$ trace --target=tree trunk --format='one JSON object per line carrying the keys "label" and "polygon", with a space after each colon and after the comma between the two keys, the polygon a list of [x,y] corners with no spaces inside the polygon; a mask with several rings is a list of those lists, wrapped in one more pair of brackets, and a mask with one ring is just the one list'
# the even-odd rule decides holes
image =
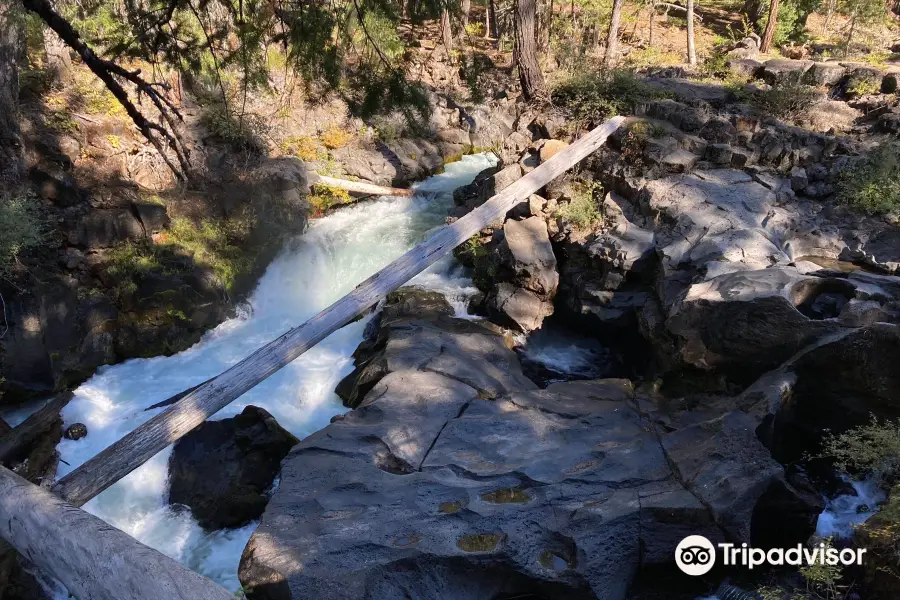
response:
{"label": "tree trunk", "polygon": [[761,53],[768,53],[771,48],[777,26],[778,15],[780,0],[771,0],[769,16],[766,28],[763,37],[760,49]]}
{"label": "tree trunk", "polygon": [[453,49],[452,34],[450,14],[448,9],[444,8],[441,17],[441,26],[443,43],[446,53],[450,56]]}
{"label": "tree trunk", "polygon": [[697,64],[697,60],[695,47],[694,26],[694,0],[687,0],[687,47],[689,64],[693,66]]}
{"label": "tree trunk", "polygon": [[20,34],[22,16],[17,10],[17,2],[4,2],[0,7],[0,190],[13,184],[21,177],[24,163],[23,158],[18,119],[18,59],[21,53],[22,36]]}
{"label": "tree trunk", "polygon": [[515,44],[514,48],[515,60],[519,73],[519,77],[524,97],[529,101],[545,97],[546,93],[544,79],[538,62],[535,35],[536,0],[517,0],[515,7]]}
{"label": "tree trunk", "polygon": [[614,0],[610,21],[605,54],[603,64],[607,67],[611,65],[615,59],[615,55],[617,51],[618,41],[618,35],[621,18],[621,14],[624,4],[624,0]]}
{"label": "tree trunk", "polygon": [[465,35],[467,26],[469,22],[469,16],[471,8],[471,0],[462,0],[460,5],[461,7],[461,16],[462,28],[461,35]]}
{"label": "tree trunk", "polygon": [[651,10],[649,18],[649,39],[648,44],[650,48],[654,48],[655,36],[655,27],[656,9],[656,5],[654,1],[651,5]]}
{"label": "tree trunk", "polygon": [[61,82],[68,81],[72,72],[72,64],[69,47],[65,43],[51,28],[45,27],[43,33],[44,47],[47,57],[47,65],[57,80]]}
{"label": "tree trunk", "polygon": [[484,35],[485,39],[493,38],[492,17],[492,13],[494,9],[494,5],[493,0],[487,0],[485,4],[485,31]]}
{"label": "tree trunk", "polygon": [[549,50],[552,39],[553,22],[554,14],[554,0],[550,0],[549,7],[549,13],[547,31],[547,46]]}

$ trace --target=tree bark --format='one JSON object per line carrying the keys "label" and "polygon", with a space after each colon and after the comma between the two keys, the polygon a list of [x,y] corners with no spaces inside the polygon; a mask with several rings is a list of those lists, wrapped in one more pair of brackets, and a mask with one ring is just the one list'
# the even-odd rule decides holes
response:
{"label": "tree bark", "polygon": [[656,9],[656,5],[654,1],[651,5],[649,19],[649,39],[648,43],[649,47],[653,48],[655,40],[655,27]]}
{"label": "tree bark", "polygon": [[771,3],[767,25],[763,37],[760,49],[761,53],[767,53],[770,51],[777,26],[778,15],[780,0],[771,0]]}
{"label": "tree bark", "polygon": [[695,47],[694,26],[694,0],[687,0],[687,47],[689,64],[693,66],[697,65],[697,60]]}
{"label": "tree bark", "polygon": [[466,28],[469,22],[469,16],[471,8],[471,0],[461,0],[461,17],[462,27],[461,36],[464,36],[466,32]]}
{"label": "tree bark", "polygon": [[18,118],[18,94],[19,90],[18,69],[18,59],[21,53],[22,37],[20,33],[22,15],[18,13],[15,2],[4,2],[0,7],[0,189],[15,184],[22,175],[24,163]]}
{"label": "tree bark", "polygon": [[606,51],[605,51],[603,64],[608,67],[613,63],[618,45],[618,35],[622,10],[624,6],[624,0],[614,0],[607,39]]}
{"label": "tree bark", "polygon": [[538,60],[535,33],[536,0],[517,0],[515,8],[515,44],[514,48],[515,60],[519,73],[520,82],[525,99],[529,101],[546,97],[545,83]]}
{"label": "tree bark", "polygon": [[442,11],[441,20],[441,26],[443,43],[446,53],[450,56],[453,49],[452,34],[450,14],[448,9],[444,8]]}
{"label": "tree bark", "polygon": [[58,81],[64,82],[68,80],[72,71],[72,62],[69,52],[69,48],[61,38],[51,29],[48,26],[43,32],[44,47],[47,57],[47,65],[51,70]]}

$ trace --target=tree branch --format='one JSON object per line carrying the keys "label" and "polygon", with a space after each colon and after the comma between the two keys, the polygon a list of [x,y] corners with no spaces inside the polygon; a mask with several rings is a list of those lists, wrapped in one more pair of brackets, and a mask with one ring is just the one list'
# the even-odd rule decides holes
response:
{"label": "tree branch", "polygon": [[[56,12],[48,0],[22,0],[24,7],[37,15],[70,47],[78,53],[82,60],[105,85],[124,108],[142,134],[157,150],[174,174],[180,179],[186,179],[190,173],[188,154],[174,127],[173,113],[179,120],[183,120],[177,108],[165,95],[160,93],[157,88],[168,91],[168,84],[146,82],[140,75],[140,70],[129,71],[113,62],[100,57],[80,39],[80,35],[69,22]],[[126,91],[116,77],[126,80],[135,86],[139,94],[145,94],[161,113],[163,119],[175,133],[170,132],[164,127],[148,121],[130,100]],[[166,153],[163,142],[173,151],[180,165],[176,166]]]}

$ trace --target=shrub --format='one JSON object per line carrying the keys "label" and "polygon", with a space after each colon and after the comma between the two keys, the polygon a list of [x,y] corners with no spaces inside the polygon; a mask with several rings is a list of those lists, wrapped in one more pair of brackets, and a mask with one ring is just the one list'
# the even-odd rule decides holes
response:
{"label": "shrub", "polygon": [[752,94],[750,98],[751,104],[759,111],[785,121],[794,121],[806,115],[820,98],[819,92],[812,87],[805,85],[798,81],[787,80],[779,83],[767,90],[761,90]]}
{"label": "shrub", "polygon": [[5,276],[9,274],[15,265],[17,257],[21,252],[38,245],[43,239],[43,224],[38,212],[38,208],[32,200],[25,196],[13,196],[6,198],[0,198],[0,276]]}
{"label": "shrub", "polygon": [[855,76],[849,81],[847,86],[846,91],[849,96],[855,97],[867,95],[878,94],[881,90],[881,78],[876,79],[862,76]]}
{"label": "shrub", "polygon": [[828,434],[823,440],[823,457],[831,458],[838,470],[856,475],[866,474],[884,481],[894,480],[900,473],[900,422],[880,422],[873,415],[869,424],[857,427],[838,435]]}
{"label": "shrub", "polygon": [[860,212],[867,214],[900,214],[900,158],[895,144],[889,141],[882,144],[865,159],[846,169],[841,175],[838,190],[838,201]]}
{"label": "shrub", "polygon": [[479,21],[468,23],[465,27],[466,35],[473,36],[482,37],[485,32],[485,27],[484,22]]}
{"label": "shrub", "polygon": [[596,198],[601,191],[599,184],[593,183],[583,183],[577,186],[570,201],[559,208],[556,214],[579,229],[590,229],[601,222],[601,215]]}
{"label": "shrub", "polygon": [[242,221],[232,219],[221,221],[203,220],[198,227],[188,219],[175,217],[172,221],[168,233],[167,243],[192,255],[195,263],[211,268],[224,287],[230,290],[239,276],[249,272],[253,261],[242,248],[241,243],[247,232],[248,224]]}
{"label": "shrub", "polygon": [[321,138],[323,145],[327,148],[332,150],[340,148],[346,145],[351,139],[351,134],[338,127],[332,126],[322,133]]}
{"label": "shrub", "polygon": [[269,124],[263,117],[250,113],[245,114],[240,118],[235,118],[222,104],[215,104],[206,108],[201,116],[201,122],[211,134],[229,145],[237,151],[244,151],[256,153],[263,153],[265,149],[263,138],[269,132]]}
{"label": "shrub", "polygon": [[633,112],[635,105],[670,96],[647,85],[632,72],[623,70],[610,70],[597,73],[587,72],[575,75],[558,84],[551,94],[554,102],[566,108],[578,118],[594,122],[598,122],[615,114],[627,114]]}
{"label": "shrub", "polygon": [[718,79],[722,79],[728,77],[730,73],[728,66],[728,57],[722,48],[714,48],[710,54],[704,60],[701,66],[701,72],[705,77]]}
{"label": "shrub", "polygon": [[347,203],[351,201],[351,196],[347,190],[324,184],[315,184],[312,189],[308,199],[314,210],[314,215],[319,216],[326,211],[331,208],[338,205]]}
{"label": "shrub", "polygon": [[292,136],[283,140],[280,146],[283,153],[293,155],[306,162],[309,162],[325,158],[325,153],[320,150],[315,140],[308,136]]}

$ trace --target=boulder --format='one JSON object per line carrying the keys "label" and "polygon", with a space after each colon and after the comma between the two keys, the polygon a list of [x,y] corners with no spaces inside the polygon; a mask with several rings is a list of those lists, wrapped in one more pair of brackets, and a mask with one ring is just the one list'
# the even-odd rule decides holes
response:
{"label": "boulder", "polygon": [[132,211],[127,209],[101,209],[91,211],[80,220],[75,230],[69,237],[69,242],[74,245],[78,245],[90,248],[104,248],[112,246],[124,241],[138,239],[144,236],[144,229]]}
{"label": "boulder", "polygon": [[169,220],[165,206],[161,204],[134,202],[132,207],[141,223],[147,236],[161,231],[169,224]]}
{"label": "boulder", "polygon": [[824,86],[831,87],[836,85],[841,82],[846,75],[847,69],[839,63],[829,62],[814,62],[806,72],[804,79],[806,83],[817,86]]}
{"label": "boulder", "polygon": [[548,139],[541,147],[539,154],[541,163],[545,162],[551,158],[569,145],[569,144],[563,141],[554,139]]}
{"label": "boulder", "polygon": [[254,406],[247,406],[238,416],[217,421],[207,421],[190,432],[176,443],[169,460],[169,503],[187,506],[202,527],[208,530],[239,527],[259,518],[268,502],[268,493],[279,471],[281,460],[299,440],[281,427],[267,411]]}
{"label": "boulder", "polygon": [[762,79],[769,85],[775,85],[787,81],[801,81],[809,69],[814,65],[813,61],[801,60],[777,59],[772,59],[766,62],[761,72]]}
{"label": "boulder", "polygon": [[763,63],[751,58],[739,58],[737,59],[732,59],[727,61],[726,65],[731,72],[740,77],[751,79],[756,77],[763,67]]}
{"label": "boulder", "polygon": [[555,295],[559,278],[556,268],[557,262],[549,238],[546,223],[542,217],[534,216],[519,221],[510,219],[504,223],[502,240],[499,245],[502,268],[510,270],[514,283],[533,292],[543,299],[548,300]]}
{"label": "boulder", "polygon": [[356,407],[387,374],[404,370],[424,370],[440,373],[475,388],[481,397],[492,398],[514,390],[534,389],[535,385],[523,375],[517,356],[507,345],[505,337],[487,321],[474,321],[452,318],[453,311],[439,293],[411,288],[404,288],[389,296],[387,303],[366,339],[354,353],[356,369],[339,383],[335,391],[348,407]]}
{"label": "boulder", "polygon": [[526,289],[517,287],[513,283],[496,283],[487,300],[489,311],[492,316],[507,325],[525,332],[529,332],[539,328],[545,318],[553,314],[554,308],[553,301],[543,300],[536,294]]}
{"label": "boulder", "polygon": [[478,174],[472,183],[456,189],[453,194],[455,205],[464,206],[467,210],[471,210],[481,205],[490,198],[521,178],[523,173],[522,166],[517,163],[501,169],[499,166],[487,169]]}
{"label": "boulder", "polygon": [[[493,401],[482,400],[458,381],[418,372],[416,384],[400,388],[386,378],[384,391],[370,393],[363,406],[298,445],[284,462],[281,482],[242,557],[239,576],[244,590],[261,600],[323,596],[336,599],[433,598],[469,599],[534,594],[547,598],[623,600],[638,567],[671,563],[675,545],[689,533],[723,540],[708,508],[676,478],[659,441],[630,401],[630,386],[612,381],[553,384],[545,390],[517,392]],[[721,478],[740,472],[750,478],[741,489],[759,489],[776,468],[751,470],[749,460],[744,470],[720,469]],[[722,497],[717,505],[723,518],[753,504],[749,491],[733,507]],[[703,482],[724,490],[729,484],[716,476],[714,459]],[[730,459],[738,461],[743,448],[723,443]],[[400,372],[388,377],[414,377]]]}

